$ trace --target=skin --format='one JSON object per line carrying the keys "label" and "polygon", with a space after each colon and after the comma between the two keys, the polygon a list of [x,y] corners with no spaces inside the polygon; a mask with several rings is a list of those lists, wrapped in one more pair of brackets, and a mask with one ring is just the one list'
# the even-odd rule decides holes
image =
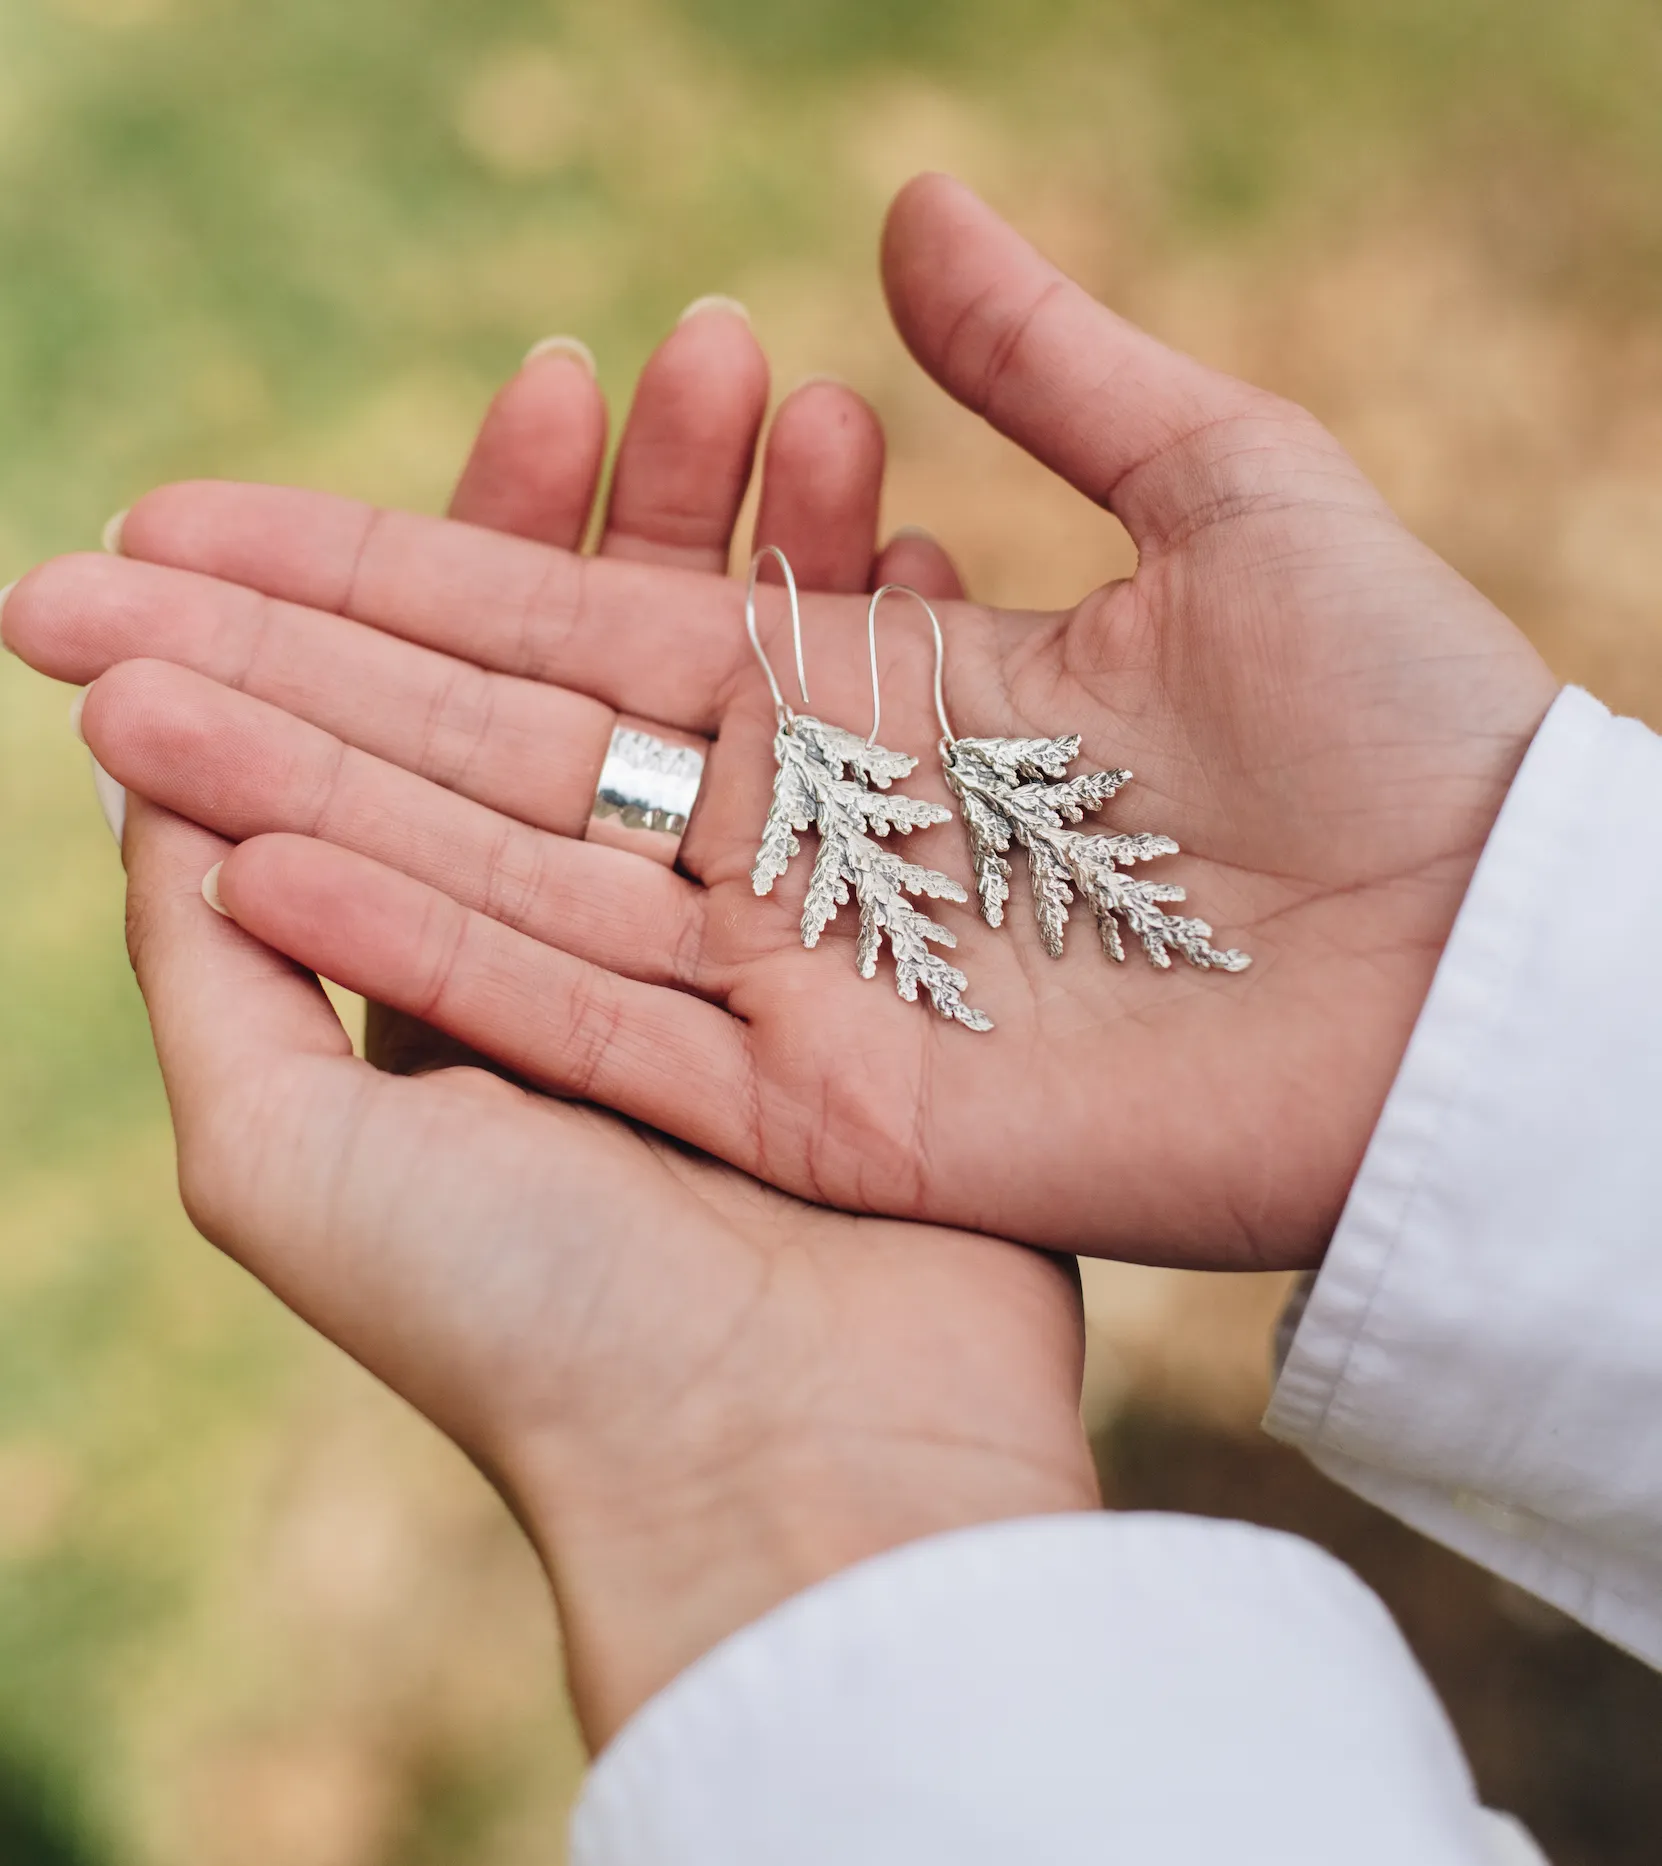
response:
{"label": "skin", "polygon": [[597,1112],[550,1100],[466,1066],[396,1078],[360,1061],[314,980],[201,902],[201,874],[229,851],[222,839],[134,797],[125,836],[130,948],[149,1011],[175,1123],[182,1195],[197,1227],[459,1444],[499,1488],[539,1551],[558,1599],[573,1701],[592,1748],[706,1649],[815,1581],[902,1542],[993,1519],[1095,1507],[1098,1493],[1077,1410],[1083,1339],[1072,1265],[966,1232],[846,1216],[807,1206]]}
{"label": "skin", "polygon": [[[772,718],[722,565],[755,429],[738,368],[706,356],[686,382],[740,384],[695,418],[643,381],[630,496],[614,495],[605,556],[577,558],[600,432],[575,364],[547,358],[506,391],[448,525],[275,490],[195,485],[151,494],[128,519],[125,561],[66,559],[24,580],[5,610],[6,640],[46,672],[94,683],[83,726],[103,762],[144,796],[128,820],[132,945],[175,1109],[184,1195],[201,1228],[455,1437],[497,1481],[542,1551],[562,1603],[578,1707],[595,1742],[699,1651],[824,1572],[932,1529],[1094,1501],[1076,1410],[1081,1341],[1075,1287],[1058,1263],[956,1226],[1191,1264],[1311,1263],[1329,1233],[1487,831],[1555,683],[1509,623],[1410,536],[1310,416],[1174,355],[1089,301],[961,188],[932,177],[903,192],[885,235],[885,278],[901,332],[942,384],[1124,521],[1140,547],[1139,572],[1055,617],[948,604],[948,699],[962,731],[1085,733],[1085,760],[1138,771],[1111,822],[1177,835],[1196,907],[1256,960],[1241,978],[1108,967],[1080,925],[1059,964],[1041,955],[1019,889],[1003,934],[957,916],[961,958],[999,1031],[973,1037],[853,976],[844,930],[807,955],[794,940],[803,879],[758,903],[745,878],[766,799]],[[855,398],[816,387],[775,425],[760,526],[806,571],[810,670],[822,716],[864,726],[860,648],[881,460]],[[680,875],[576,841],[617,708],[719,736]],[[277,953],[356,985],[555,1091],[619,1109],[628,1122],[462,1067],[397,1080],[356,1062],[314,982]],[[928,655],[914,625],[886,633],[885,742],[929,746]],[[850,1217],[768,1190],[715,1155],[819,1198],[932,1222]],[[954,594],[938,552],[875,570]],[[912,854],[963,873],[950,829],[917,837]],[[204,912],[198,884],[217,860],[227,921]]]}
{"label": "skin", "polygon": [[[174,1115],[183,1198],[198,1228],[459,1443],[499,1488],[544,1559],[560,1608],[573,1701],[592,1748],[704,1650],[807,1585],[895,1544],[991,1519],[1096,1506],[1096,1480],[1077,1413],[1084,1336],[1073,1265],[972,1234],[847,1216],[807,1206],[606,1115],[550,1100],[462,1062],[459,1045],[415,1019],[385,1015],[378,1043],[403,1078],[361,1063],[313,978],[202,904],[200,880],[229,844],[134,793],[126,822],[129,942]],[[766,399],[766,367],[743,321],[719,314],[681,325],[646,367],[622,442],[601,552],[712,575],[724,566]],[[853,590],[898,575],[952,595],[957,577],[939,547],[914,536],[876,551],[881,429],[850,390],[818,384],[786,399],[770,432],[758,526],[824,587]],[[587,369],[558,352],[529,362],[493,404],[453,502],[458,518],[569,548],[584,535],[599,479],[606,412]]]}
{"label": "skin", "polygon": [[[286,953],[442,1027],[549,1090],[606,1105],[801,1196],[847,1208],[987,1230],[1045,1246],[1218,1268],[1312,1265],[1330,1235],[1484,840],[1557,683],[1510,621],[1405,530],[1338,444],[1305,412],[1175,354],[1089,299],[961,186],[930,176],[901,193],[884,234],[884,278],[900,332],[941,384],[1119,518],[1140,548],[1139,570],[1057,616],[946,606],[948,702],[962,732],[1084,734],[1083,765],[1129,765],[1138,779],[1109,809],[1113,827],[1175,835],[1185,852],[1164,870],[1254,967],[1241,976],[1108,965],[1081,924],[1060,962],[1040,950],[1019,884],[1005,931],[953,912],[961,962],[997,1032],[974,1036],[854,975],[848,915],[814,953],[795,937],[807,863],[760,903],[747,879],[770,782],[772,714],[727,578],[560,551],[310,494],[206,484],[161,490],[128,520],[129,563],[65,560],[26,579],[7,610],[7,636],[40,667],[95,684],[83,720],[89,741],[116,776],[241,843],[221,882],[240,923]],[[580,830],[616,707],[717,737],[679,876],[570,839]],[[864,728],[863,602],[830,594],[806,604],[811,683],[822,716]],[[933,744],[927,641],[915,621],[885,634],[885,740],[918,751]],[[966,873],[956,825],[914,836],[909,855]],[[776,664],[789,664],[777,600],[768,617]],[[927,761],[909,787],[946,797]]]}
{"label": "skin", "polygon": [[[720,574],[727,568],[740,505],[750,481],[769,399],[768,363],[743,318],[717,305],[684,320],[643,369],[623,433],[596,554]],[[879,507],[885,460],[883,429],[868,404],[845,386],[828,380],[804,384],[784,400],[768,430],[755,541],[781,544],[808,589],[860,592],[896,580],[948,599],[964,594],[957,571],[939,544],[915,531],[878,546]],[[538,348],[492,402],[450,501],[452,520],[577,552],[590,531],[604,473],[607,408],[583,347]],[[491,1067],[490,1059],[403,1012],[370,1002],[365,1051],[379,1067],[403,1074],[458,1061]]]}

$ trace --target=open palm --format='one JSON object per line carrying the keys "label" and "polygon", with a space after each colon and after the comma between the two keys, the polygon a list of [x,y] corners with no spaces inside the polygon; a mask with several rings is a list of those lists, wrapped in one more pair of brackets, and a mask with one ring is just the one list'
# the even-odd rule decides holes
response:
{"label": "open palm", "polygon": [[[978,1235],[829,1212],[790,1198],[613,1117],[542,1097],[472,1067],[425,1026],[379,1021],[380,1046],[405,1081],[359,1060],[316,981],[202,906],[200,877],[231,845],[139,795],[125,821],[129,939],[172,1106],[184,1200],[202,1231],[453,1437],[496,1481],[539,1548],[560,1598],[575,1704],[594,1746],[699,1653],[805,1585],[895,1543],[982,1520],[1095,1505],[1095,1476],[1077,1411],[1084,1336],[1073,1266]],[[744,324],[726,313],[684,323],[647,367],[621,447],[600,549],[633,562],[725,563],[767,395],[764,360]],[[870,412],[848,391],[820,384],[788,398],[771,431],[758,531],[785,544],[819,585],[859,590],[874,575],[902,574],[950,592],[956,579],[939,548],[914,538],[876,549],[883,441]],[[531,362],[497,399],[454,502],[472,523],[567,546],[582,538],[599,479],[604,411],[587,371],[559,353]],[[37,640],[28,599],[6,617],[61,670],[89,645],[55,629]],[[340,674],[327,654],[314,672],[323,690]],[[254,681],[280,679],[281,660],[267,659]],[[137,624],[117,601],[113,628]]]}
{"label": "open palm", "polygon": [[[100,680],[85,713],[88,739],[120,778],[244,844],[225,865],[221,894],[241,925],[303,962],[434,1022],[539,1082],[632,1115],[792,1191],[841,1206],[981,1228],[1051,1246],[1208,1264],[1311,1262],[1332,1226],[1490,824],[1555,683],[1512,626],[1400,526],[1343,451],[1305,414],[1171,353],[1089,301],[960,188],[931,178],[903,194],[887,231],[886,278],[902,333],[944,385],[1122,519],[1141,551],[1137,574],[1056,617],[949,606],[947,694],[958,732],[976,736],[1083,735],[1082,768],[1128,765],[1137,781],[1107,808],[1111,827],[1173,835],[1185,852],[1164,866],[1254,969],[1240,976],[1107,963],[1083,923],[1060,961],[1042,951],[1019,880],[1003,932],[952,913],[970,997],[998,1026],[975,1036],[857,977],[847,947],[803,952],[795,939],[804,875],[757,902],[747,880],[771,780],[772,704],[742,636],[739,592],[713,576],[602,562],[304,494],[221,487],[168,488],[134,510],[127,548],[151,563],[47,570],[23,587],[19,640],[96,638],[103,666],[146,652],[193,666],[128,665]],[[681,876],[577,841],[616,708],[716,737]],[[864,732],[863,602],[831,595],[806,603],[810,679],[821,716]],[[913,752],[934,744],[927,641],[897,610],[885,636],[885,742]],[[907,854],[969,878],[955,825],[916,834]],[[906,788],[946,799],[929,758]]]}

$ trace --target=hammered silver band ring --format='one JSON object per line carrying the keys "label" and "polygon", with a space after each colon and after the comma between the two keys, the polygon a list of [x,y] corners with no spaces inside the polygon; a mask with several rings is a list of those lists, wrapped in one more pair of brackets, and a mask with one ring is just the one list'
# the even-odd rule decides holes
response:
{"label": "hammered silver band ring", "polygon": [[585,840],[639,854],[667,866],[674,866],[702,780],[708,741],[648,721],[620,715],[614,726],[585,833]]}

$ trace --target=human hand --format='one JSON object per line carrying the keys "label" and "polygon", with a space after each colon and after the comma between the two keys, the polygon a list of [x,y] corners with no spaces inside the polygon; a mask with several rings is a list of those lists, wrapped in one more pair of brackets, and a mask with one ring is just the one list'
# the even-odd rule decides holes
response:
{"label": "human hand", "polygon": [[[1000,934],[957,915],[961,962],[998,1031],[973,1037],[858,979],[840,951],[799,949],[800,875],[758,904],[747,881],[771,776],[772,713],[727,582],[600,563],[310,495],[231,487],[166,488],[134,508],[127,547],[151,564],[48,567],[13,596],[6,632],[39,666],[83,680],[141,651],[200,668],[126,667],[98,681],[84,715],[88,739],[120,775],[244,843],[223,870],[222,893],[245,927],[324,973],[420,1011],[539,1082],[616,1107],[790,1188],[833,1203],[988,1229],[1052,1246],[1218,1267],[1311,1264],[1334,1224],[1488,829],[1556,683],[1508,621],[1405,531],[1335,442],[1305,413],[1174,354],[1094,304],[960,187],[929,177],[902,193],[885,237],[885,275],[901,332],[942,384],[1123,519],[1142,553],[1137,574],[1056,617],[954,607],[948,614],[948,703],[966,735],[1083,733],[1085,759],[1137,772],[1110,821],[1173,834],[1187,852],[1167,872],[1256,964],[1242,977],[1109,966],[1080,927],[1061,962],[1042,953],[1019,895]],[[574,843],[614,706],[718,736],[678,878]],[[805,605],[815,695],[827,719],[864,726],[863,603],[824,597]],[[889,629],[885,740],[899,749],[933,744],[926,643]],[[247,679],[264,655],[338,670],[326,698]],[[368,718],[335,697],[372,665],[393,699]],[[952,827],[914,839],[919,860],[962,870]],[[288,719],[201,676],[234,679],[310,720]],[[945,797],[926,764],[908,788]]]}
{"label": "human hand", "polygon": [[475,1069],[447,1068],[407,1080],[359,1062],[316,982],[202,905],[201,876],[229,845],[133,796],[126,829],[130,947],[152,1021],[176,1128],[181,1189],[196,1225],[297,1312],[425,1413],[494,1480],[539,1549],[559,1600],[574,1702],[592,1747],[709,1646],[823,1576],[903,1541],[987,1520],[1096,1506],[1094,1478],[1078,1412],[1082,1335],[1073,1265],[970,1234],[837,1215],[800,1204],[600,1113],[546,1100]]}
{"label": "human hand", "polygon": [[[1077,1413],[1082,1331],[1072,1266],[978,1237],[819,1212],[601,1114],[553,1104],[465,1066],[454,1043],[412,1020],[379,1022],[379,1050],[415,1081],[393,1081],[353,1060],[344,1033],[312,981],[202,907],[200,875],[228,846],[133,796],[125,835],[131,941],[176,1119],[181,1187],[197,1225],[314,1324],[422,1409],[492,1476],[540,1549],[560,1599],[575,1705],[597,1748],[634,1708],[707,1647],[805,1585],[896,1542],[991,1518],[1095,1505],[1095,1484]],[[647,368],[621,445],[603,551],[722,567],[766,396],[766,366],[742,321],[708,314],[681,325]],[[897,571],[955,588],[945,556],[914,538],[875,553],[882,434],[857,396],[823,383],[786,398],[770,437],[758,527],[830,588]],[[559,353],[533,359],[496,400],[454,502],[471,522],[567,544],[581,540],[600,462],[605,420],[597,388],[581,363]],[[305,678],[267,659],[253,679]]]}
{"label": "human hand", "polygon": [[[642,371],[623,433],[595,548],[598,555],[719,572],[726,569],[768,402],[769,365],[734,301],[712,297],[692,304]],[[918,583],[934,595],[962,595],[958,574],[944,552],[925,537],[904,534],[879,550],[878,527],[885,453],[882,429],[868,405],[848,388],[824,378],[787,395],[769,429],[756,522],[756,541],[785,549],[810,589],[868,591],[889,580]],[[569,338],[538,345],[492,401],[448,507],[452,520],[574,551],[582,550],[594,522],[605,459],[608,414],[587,347]],[[366,1009],[365,1052],[376,1065],[405,1075],[447,1064],[486,1061],[421,1020],[371,1000]]]}

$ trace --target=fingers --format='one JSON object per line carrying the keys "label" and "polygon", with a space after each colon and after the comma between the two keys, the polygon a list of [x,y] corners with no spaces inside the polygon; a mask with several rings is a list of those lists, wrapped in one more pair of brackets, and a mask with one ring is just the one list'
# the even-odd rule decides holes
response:
{"label": "fingers", "polygon": [[693,997],[628,980],[536,941],[456,903],[445,894],[343,849],[293,836],[266,836],[245,843],[227,858],[218,881],[221,901],[242,927],[299,962],[440,1029],[560,1094],[601,1104],[745,1167],[757,1157],[754,1083],[745,1028],[726,1013]]}
{"label": "fingers", "polygon": [[965,588],[949,556],[936,540],[914,527],[897,534],[879,554],[876,545],[886,452],[882,423],[865,400],[839,382],[823,380],[803,384],[780,405],[768,437],[755,540],[757,547],[772,543],[785,551],[803,588],[860,593],[890,582],[906,584],[933,600],[962,600]]}
{"label": "fingers", "polygon": [[839,383],[820,381],[803,384],[782,402],[769,432],[755,533],[755,546],[775,545],[788,555],[801,588],[855,592],[867,590],[874,557],[885,460],[884,434],[875,413],[863,399]]}
{"label": "fingers", "polygon": [[102,762],[127,786],[235,841],[277,830],[319,837],[398,869],[511,926],[651,982],[711,991],[718,983],[704,956],[704,892],[673,871],[627,853],[543,833],[355,750],[289,714],[164,662],[132,662],[113,670],[89,690],[81,728]]}
{"label": "fingers", "polygon": [[[576,338],[555,337],[536,345],[491,405],[449,507],[453,519],[572,550],[582,547],[594,507],[604,462],[607,417],[591,351]],[[364,1053],[377,1067],[391,1074],[412,1074],[476,1061],[459,1045],[413,1020],[372,1002],[366,1005]]]}
{"label": "fingers", "polygon": [[748,482],[768,396],[768,365],[740,308],[719,298],[695,305],[646,363],[620,446],[601,549],[602,554],[717,573],[726,571],[733,531]]}
{"label": "fingers", "polygon": [[[352,618],[409,641],[464,657],[482,667],[577,690],[624,710],[711,735],[719,722],[724,696],[750,658],[742,623],[742,596],[727,579],[672,568],[578,555],[452,522],[381,509],[325,494],[218,482],[193,482],[162,488],[138,501],[125,519],[124,556],[187,569],[291,603]],[[35,594],[27,577],[6,606],[8,640],[20,598],[26,612]]]}
{"label": "fingers", "polygon": [[604,459],[607,426],[605,404],[596,381],[592,356],[575,339],[560,339],[537,348],[495,398],[485,418],[449,507],[453,519],[574,551],[582,544],[593,507]]}
{"label": "fingers", "polygon": [[1110,312],[1059,271],[967,188],[945,176],[925,175],[908,184],[891,207],[883,238],[883,279],[898,329],[920,363],[955,397],[1121,519],[1144,549],[1183,536],[1223,506],[1276,491],[1288,474],[1306,471],[1367,489],[1340,449],[1302,412],[1169,348]]}
{"label": "fingers", "polygon": [[130,798],[123,851],[128,877],[128,945],[134,968],[154,1028],[155,1042],[176,1120],[184,1126],[236,1082],[281,1059],[298,1055],[349,1057],[351,1043],[317,984],[239,929],[206,911],[200,884],[210,868],[230,852],[220,837],[141,797]]}
{"label": "fingers", "polygon": [[[220,838],[134,795],[128,802],[124,849],[128,875],[128,942],[147,1008],[178,1139],[181,1189],[192,1216],[206,1234],[228,1249],[240,1244],[239,1218],[262,1162],[280,1151],[289,1122],[304,1118],[340,1125],[342,1108],[329,1109],[323,1099],[358,1093],[349,1040],[316,981],[238,927],[209,911],[201,891],[204,875],[230,851]],[[321,1062],[345,1065],[340,1070],[307,1068],[304,1096],[284,1095],[294,1070]],[[297,1163],[292,1157],[281,1169],[292,1175]]]}
{"label": "fingers", "polygon": [[955,564],[944,548],[929,534],[917,528],[907,528],[894,536],[879,555],[872,572],[872,588],[879,588],[892,583],[909,586],[931,600],[941,602],[962,600],[967,592]]}
{"label": "fingers", "polygon": [[123,661],[142,657],[168,660],[303,718],[345,742],[533,824],[571,836],[583,833],[615,719],[612,707],[552,685],[499,675],[370,628],[189,573],[99,556],[58,559],[25,579],[5,610],[7,638],[33,665],[53,676],[85,685]]}

